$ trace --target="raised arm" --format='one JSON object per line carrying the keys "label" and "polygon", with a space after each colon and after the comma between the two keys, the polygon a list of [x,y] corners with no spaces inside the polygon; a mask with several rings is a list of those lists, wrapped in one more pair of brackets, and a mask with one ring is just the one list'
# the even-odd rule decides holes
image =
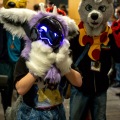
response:
{"label": "raised arm", "polygon": [[66,73],[65,76],[69,81],[72,85],[79,87],[81,87],[82,83],[82,78],[81,74],[77,71],[73,69],[71,69],[69,73],[68,71],[67,75]]}

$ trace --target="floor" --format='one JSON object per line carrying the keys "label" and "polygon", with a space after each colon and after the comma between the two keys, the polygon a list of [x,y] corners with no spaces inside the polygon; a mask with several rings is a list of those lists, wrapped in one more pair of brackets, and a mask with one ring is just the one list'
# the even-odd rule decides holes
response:
{"label": "floor", "polygon": [[[120,88],[113,88],[111,86],[108,90],[108,94],[106,95],[108,95],[107,106],[107,120],[120,120],[120,97],[116,96],[115,94],[119,92],[120,92]],[[69,117],[69,99],[67,99],[64,101],[65,109],[66,107],[66,112],[67,120],[70,120],[68,119]],[[2,110],[2,106],[0,103],[0,120],[4,120],[3,109]],[[13,99],[13,104],[16,98],[16,93],[14,90]],[[0,98],[1,100],[1,95]]]}

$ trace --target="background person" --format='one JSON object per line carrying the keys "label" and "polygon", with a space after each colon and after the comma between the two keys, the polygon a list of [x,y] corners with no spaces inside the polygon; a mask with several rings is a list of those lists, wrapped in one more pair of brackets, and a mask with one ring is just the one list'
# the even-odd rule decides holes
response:
{"label": "background person", "polygon": [[40,10],[40,5],[39,4],[35,4],[33,7],[33,10],[37,12],[41,11]]}
{"label": "background person", "polygon": [[[0,24],[0,75],[4,75],[8,76],[8,81],[7,86],[6,88],[1,90],[1,98],[4,112],[4,114],[8,106],[11,106],[12,100],[13,88],[14,90],[13,86],[14,78],[13,79],[14,68],[17,61],[20,55],[24,45],[24,41],[20,39],[16,36],[12,36],[12,34],[4,29],[2,24]],[[11,9],[10,8],[14,6],[15,7],[17,7],[16,4],[19,5],[18,3],[10,1],[10,5],[8,0],[4,0],[6,1],[3,1],[3,7]],[[23,7],[26,7],[26,0],[24,0],[25,4],[21,4],[25,6]],[[20,0],[19,1],[20,3]]]}

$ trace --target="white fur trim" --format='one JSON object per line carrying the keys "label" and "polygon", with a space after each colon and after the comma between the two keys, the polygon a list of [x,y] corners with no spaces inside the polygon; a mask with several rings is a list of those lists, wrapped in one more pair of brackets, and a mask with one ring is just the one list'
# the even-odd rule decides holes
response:
{"label": "white fur trim", "polygon": [[25,21],[29,21],[32,17],[33,15],[38,14],[34,11],[29,9],[23,8],[13,8],[9,9],[1,9],[0,12],[0,17],[6,18],[14,21],[16,22],[20,21],[18,22],[24,23]]}
{"label": "white fur trim", "polygon": [[31,51],[29,55],[29,61],[26,62],[26,64],[30,72],[31,72],[35,75],[39,76],[40,77],[44,77],[46,73],[55,62],[57,68],[61,71],[61,75],[63,75],[68,72],[69,72],[70,68],[71,68],[72,60],[70,56],[69,55],[70,52],[69,49],[70,44],[69,44],[68,40],[64,39],[63,44],[59,49],[58,53],[54,53],[51,47],[45,44],[44,42],[40,41],[33,42],[31,45]]}
{"label": "white fur trim", "polygon": [[56,56],[56,64],[57,68],[61,71],[61,75],[63,75],[67,73],[67,71],[68,73],[71,67],[72,61],[72,60],[70,56],[69,57],[70,52],[69,48],[70,44],[69,44],[68,40],[64,39],[64,41],[62,42],[64,42],[62,46],[60,47],[59,51]]}
{"label": "white fur trim", "polygon": [[49,69],[54,62],[55,62],[56,54],[52,52],[52,48],[51,48],[47,45],[46,45],[41,41],[35,41],[37,42],[33,42],[31,47],[31,51],[29,55],[29,61],[26,62],[26,64],[29,70],[36,75],[40,77],[43,77]]}
{"label": "white fur trim", "polygon": [[[3,8],[1,9],[0,10],[0,22],[3,23],[5,29],[12,33],[13,35],[17,35],[19,37],[24,37],[25,35],[25,33],[22,27],[22,22],[23,24],[25,21],[29,21],[32,17],[33,15],[38,14],[34,11],[29,9],[23,8],[15,8],[7,9]],[[21,23],[21,25],[19,26],[15,26],[14,23],[15,22],[17,22]],[[13,23],[7,23],[4,19],[10,20],[13,21]]]}

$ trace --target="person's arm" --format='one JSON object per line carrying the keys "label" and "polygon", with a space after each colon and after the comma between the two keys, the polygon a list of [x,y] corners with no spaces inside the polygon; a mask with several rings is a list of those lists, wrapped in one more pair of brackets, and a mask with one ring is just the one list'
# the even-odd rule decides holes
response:
{"label": "person's arm", "polygon": [[81,87],[82,83],[82,78],[81,74],[77,71],[73,69],[70,69],[70,73],[69,71],[66,75],[65,73],[65,76],[69,81],[71,84],[77,87]]}
{"label": "person's arm", "polygon": [[38,77],[36,77],[30,73],[28,73],[28,74],[18,81],[17,81],[15,86],[17,90],[18,94],[23,95],[27,93],[33,85],[35,82],[37,78]]}

